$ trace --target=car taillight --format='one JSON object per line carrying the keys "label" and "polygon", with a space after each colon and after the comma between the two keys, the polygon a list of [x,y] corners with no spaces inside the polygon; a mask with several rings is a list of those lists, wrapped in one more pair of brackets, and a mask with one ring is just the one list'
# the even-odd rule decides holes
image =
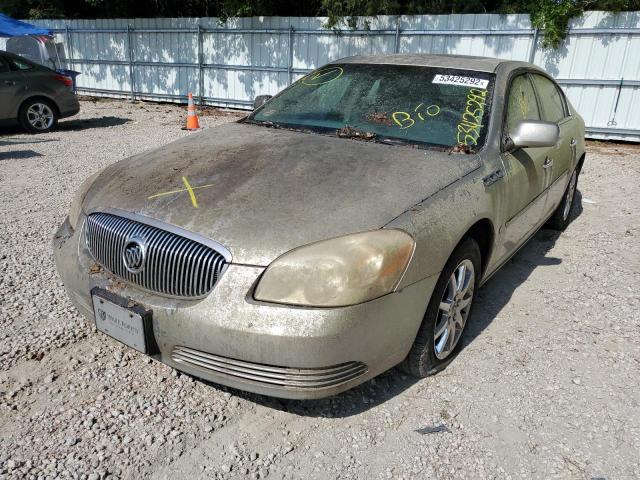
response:
{"label": "car taillight", "polygon": [[73,86],[73,81],[70,77],[63,75],[57,74],[53,77],[57,80],[61,82],[66,86],[72,88]]}

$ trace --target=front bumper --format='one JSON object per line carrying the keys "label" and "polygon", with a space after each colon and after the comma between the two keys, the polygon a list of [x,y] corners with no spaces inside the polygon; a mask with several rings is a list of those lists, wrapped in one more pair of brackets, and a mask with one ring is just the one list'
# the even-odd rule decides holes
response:
{"label": "front bumper", "polygon": [[294,307],[256,302],[251,295],[264,268],[231,264],[208,296],[204,299],[192,300],[170,298],[147,292],[126,284],[105,272],[91,273],[94,262],[85,245],[83,227],[75,232],[66,220],[56,234],[53,242],[57,268],[72,301],[87,318],[93,321],[90,290],[97,286],[137,302],[153,311],[153,333],[160,352],[153,357],[177,369],[209,381],[252,392],[285,398],[303,399],[320,398],[340,393],[373,377],[394,366],[405,358],[415,338],[437,277],[430,277],[396,292],[372,301],[349,307],[324,309]]}

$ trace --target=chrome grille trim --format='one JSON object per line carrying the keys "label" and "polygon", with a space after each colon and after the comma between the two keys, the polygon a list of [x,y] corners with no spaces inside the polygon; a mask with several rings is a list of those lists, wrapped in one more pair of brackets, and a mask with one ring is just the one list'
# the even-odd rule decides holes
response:
{"label": "chrome grille trim", "polygon": [[[187,298],[202,298],[211,291],[223,273],[231,258],[230,253],[216,242],[206,239],[202,239],[190,232],[144,217],[117,211],[117,213],[95,212],[88,215],[85,221],[85,237],[86,245],[93,258],[108,271],[130,283],[152,292],[172,297]],[[146,248],[146,258],[144,267],[139,273],[132,273],[126,269],[122,256],[122,251],[127,240],[133,236],[143,237]]]}
{"label": "chrome grille trim", "polygon": [[182,363],[214,373],[221,374],[245,381],[279,387],[306,390],[329,388],[334,387],[355,379],[365,374],[368,370],[367,366],[360,362],[350,362],[322,368],[298,368],[280,367],[242,361],[220,356],[181,346],[175,346],[170,357],[177,363]]}

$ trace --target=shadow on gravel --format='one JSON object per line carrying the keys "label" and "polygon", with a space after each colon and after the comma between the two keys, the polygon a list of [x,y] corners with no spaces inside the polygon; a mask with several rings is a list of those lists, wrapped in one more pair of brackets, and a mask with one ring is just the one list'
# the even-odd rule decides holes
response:
{"label": "shadow on gravel", "polygon": [[[25,159],[36,157],[42,157],[42,154],[33,150],[13,150],[15,151],[4,152],[0,152],[0,161],[6,160],[10,160]],[[0,142],[0,147],[3,143],[5,142]]]}
{"label": "shadow on gravel", "polygon": [[[498,314],[510,300],[516,288],[526,281],[533,271],[540,266],[559,265],[563,260],[555,257],[547,257],[547,254],[555,244],[562,232],[546,229],[543,227],[478,291],[478,295],[470,323],[463,337],[462,350],[468,345],[487,328]],[[577,189],[575,196],[568,227],[583,212],[582,201],[582,193]]]}
{"label": "shadow on gravel", "polygon": [[[0,140],[0,147],[8,145],[29,145],[33,144],[42,143],[55,142],[59,140],[55,139],[43,139],[35,137],[26,141],[24,141],[11,139],[7,140]],[[0,133],[9,133],[4,129],[0,129]],[[26,133],[21,130],[13,133]]]}
{"label": "shadow on gravel", "polygon": [[[134,121],[129,118],[107,116],[94,118],[84,119],[76,119],[60,120],[56,128],[51,133],[70,131],[79,131],[96,128],[103,128],[122,125]],[[29,134],[18,125],[4,125],[0,127],[0,135],[13,135],[18,134],[29,135],[33,140],[21,142],[26,144],[33,143],[40,143],[50,141],[58,141],[53,139],[39,140],[37,138],[39,134]],[[5,143],[0,140],[0,146]],[[15,143],[17,142],[5,142],[7,143]]]}
{"label": "shadow on gravel", "polygon": [[61,122],[58,124],[57,131],[78,131],[95,128],[102,128],[122,125],[132,121],[131,119],[111,116],[103,116],[103,117],[87,119],[73,119]]}
{"label": "shadow on gravel", "polygon": [[[215,388],[230,392],[236,396],[266,407],[297,415],[311,417],[342,418],[357,415],[377,406],[402,393],[420,380],[406,375],[394,367],[379,376],[337,396],[324,399],[303,401],[280,399],[249,393],[211,383],[203,380],[199,380]],[[522,248],[511,260],[504,265],[487,284],[480,289],[471,321],[463,338],[462,350],[472,342],[491,322],[512,297],[514,290],[526,280],[535,268],[546,265],[559,265],[562,259],[546,256],[561,233],[541,228]],[[571,216],[570,223],[582,213],[582,195],[577,189]],[[446,370],[436,375],[447,375]]]}

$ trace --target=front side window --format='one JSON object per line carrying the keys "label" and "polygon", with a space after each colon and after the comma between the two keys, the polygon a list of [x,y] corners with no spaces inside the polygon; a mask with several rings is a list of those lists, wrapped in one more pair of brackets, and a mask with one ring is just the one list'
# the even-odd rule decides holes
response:
{"label": "front side window", "polygon": [[336,64],[326,66],[303,77],[250,116],[247,121],[315,131],[319,133],[333,133],[347,127],[372,135],[377,140],[437,147],[450,147],[464,143],[476,151],[484,144],[491,105],[494,78],[493,74],[483,72],[426,67],[392,65]]}
{"label": "front side window", "polygon": [[520,121],[529,120],[540,120],[541,118],[533,88],[528,75],[522,74],[513,79],[510,86],[508,95],[507,112],[505,124],[505,133],[510,132]]}
{"label": "front side window", "polygon": [[567,116],[566,108],[564,103],[564,99],[558,87],[551,81],[547,78],[541,75],[533,74],[532,76],[542,107],[542,117],[545,121],[554,122],[558,122]]}

